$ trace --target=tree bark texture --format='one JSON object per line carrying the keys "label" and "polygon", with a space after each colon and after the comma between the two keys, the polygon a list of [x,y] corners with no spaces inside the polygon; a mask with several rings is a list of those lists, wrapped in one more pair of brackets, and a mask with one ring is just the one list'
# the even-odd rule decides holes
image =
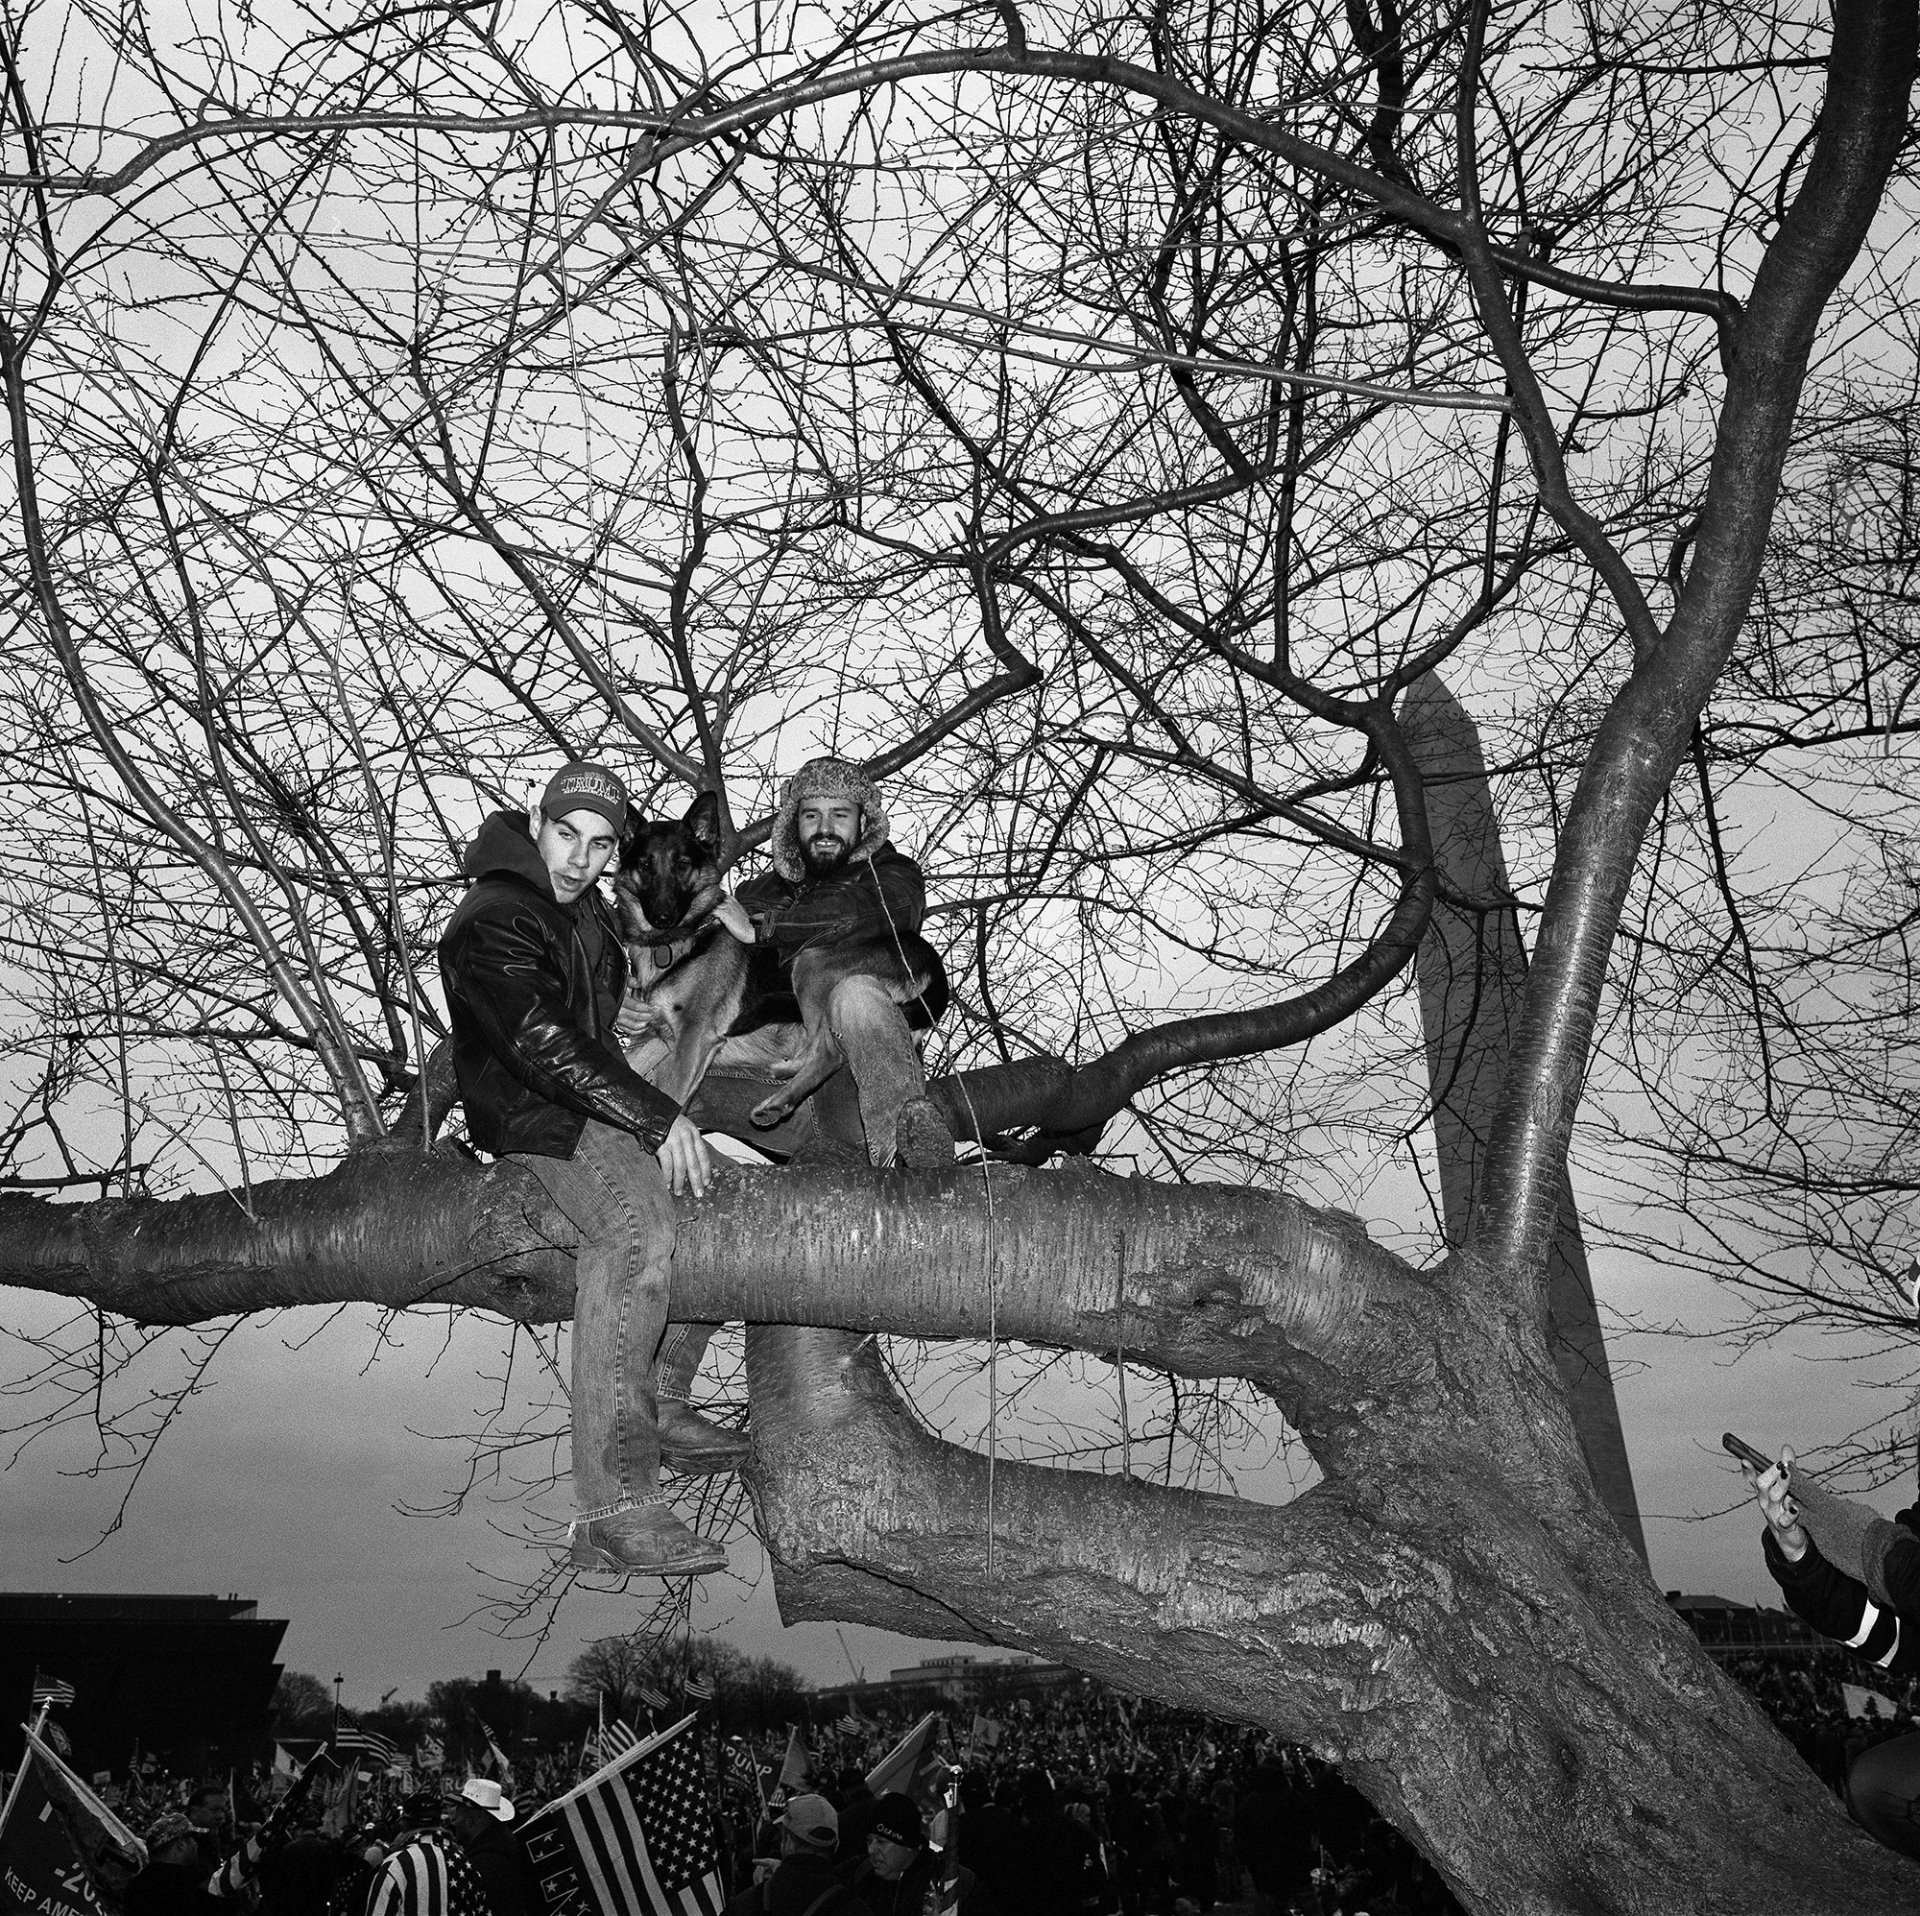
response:
{"label": "tree bark texture", "polygon": [[[1830,1912],[1911,1908],[1917,1884],[1911,1867],[1864,1842],[1748,1698],[1709,1663],[1651,1586],[1592,1493],[1563,1476],[1519,1487],[1456,1456],[1440,1466],[1327,1481],[1280,1509],[1095,1476],[1003,1464],[994,1473],[990,1565],[986,1461],[928,1435],[903,1411],[866,1341],[830,1333],[751,1329],[748,1352],[756,1500],[787,1619],[860,1617],[904,1631],[1017,1643],[1188,1708],[1252,1719],[1331,1758],[1434,1860],[1467,1908],[1491,1912]],[[1554,1419],[1552,1378],[1529,1366],[1544,1391],[1535,1414]]]}
{"label": "tree bark texture", "polygon": [[[1428,1054],[1436,1160],[1447,1241],[1456,1248],[1469,1238],[1484,1142],[1507,1064],[1527,963],[1477,726],[1437,676],[1429,674],[1409,689],[1401,721],[1426,783],[1427,807],[1443,880],[1453,899],[1437,904],[1415,963]],[[1563,1169],[1557,1228],[1550,1248],[1547,1299],[1550,1343],[1584,1455],[1604,1502],[1644,1564],[1649,1557],[1570,1176]]]}

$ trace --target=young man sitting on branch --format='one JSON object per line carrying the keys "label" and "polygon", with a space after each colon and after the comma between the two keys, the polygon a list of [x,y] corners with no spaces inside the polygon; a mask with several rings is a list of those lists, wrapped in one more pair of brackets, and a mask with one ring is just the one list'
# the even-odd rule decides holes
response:
{"label": "young man sitting on branch", "polygon": [[[624,1061],[614,1032],[628,965],[615,920],[597,888],[627,823],[628,797],[622,782],[603,766],[573,762],[554,777],[526,816],[500,811],[487,818],[463,862],[470,884],[438,947],[452,1030],[455,1066],[472,1143],[532,1170],[579,1233],[576,1310],[572,1335],[572,1471],[579,1513],[569,1528],[569,1559],[578,1567],[665,1576],[724,1569],[725,1551],[674,1520],[658,1487],[661,1461],[691,1473],[731,1467],[745,1456],[745,1440],[696,1416],[683,1394],[705,1339],[698,1328],[668,1323],[675,1195],[704,1196],[711,1168],[707,1145],[692,1121]],[[663,1413],[655,1393],[663,1373],[682,1385]]]}
{"label": "young man sitting on branch", "polygon": [[[952,1166],[953,1136],[926,1092],[926,1077],[912,1027],[929,1025],[945,1003],[946,986],[935,956],[917,938],[926,909],[926,884],[920,866],[893,848],[879,787],[849,761],[821,756],[804,763],[782,790],[770,837],[770,869],[738,887],[737,900],[751,918],[760,944],[771,945],[789,982],[814,959],[857,944],[869,944],[883,956],[879,968],[835,977],[823,1005],[826,1023],[857,1089],[860,1120],[871,1163],[933,1169]],[[792,1026],[771,1026],[728,1040],[715,1060],[721,1067],[773,1062],[799,1040]],[[913,991],[900,979],[927,960],[935,973],[924,990]]]}

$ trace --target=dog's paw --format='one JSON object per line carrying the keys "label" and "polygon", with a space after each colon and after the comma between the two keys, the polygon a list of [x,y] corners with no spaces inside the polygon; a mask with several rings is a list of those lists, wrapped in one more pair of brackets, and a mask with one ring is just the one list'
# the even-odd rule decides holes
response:
{"label": "dog's paw", "polygon": [[764,1100],[749,1111],[749,1122],[757,1128],[769,1129],[778,1125],[792,1115],[795,1105],[786,1096],[780,1095]]}

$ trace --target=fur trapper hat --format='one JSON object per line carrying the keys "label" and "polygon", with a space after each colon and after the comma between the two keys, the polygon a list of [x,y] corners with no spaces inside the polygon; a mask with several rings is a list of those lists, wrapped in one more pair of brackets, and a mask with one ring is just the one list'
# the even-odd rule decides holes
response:
{"label": "fur trapper hat", "polygon": [[848,862],[867,861],[887,840],[889,833],[880,788],[852,762],[825,755],[808,761],[783,785],[770,837],[770,856],[775,871],[790,883],[801,884],[806,875],[797,833],[797,812],[804,801],[821,798],[848,799],[861,807],[862,831]]}

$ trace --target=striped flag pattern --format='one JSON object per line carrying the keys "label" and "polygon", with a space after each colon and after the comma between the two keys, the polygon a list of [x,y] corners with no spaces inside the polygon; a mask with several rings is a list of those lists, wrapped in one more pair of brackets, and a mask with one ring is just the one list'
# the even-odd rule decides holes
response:
{"label": "striped flag pattern", "polygon": [[36,1709],[46,1706],[72,1706],[76,1700],[76,1692],[72,1684],[46,1676],[36,1671],[33,1681],[31,1697],[32,1706]]}
{"label": "striped flag pattern", "polygon": [[637,1687],[640,1700],[650,1713],[666,1712],[670,1707],[670,1699],[662,1692],[648,1683],[643,1682]]}
{"label": "striped flag pattern", "polygon": [[380,1733],[352,1725],[342,1725],[335,1734],[334,1749],[337,1754],[348,1756],[365,1755],[377,1758],[383,1766],[393,1765],[399,1758],[400,1752],[397,1743]]}
{"label": "striped flag pattern", "polygon": [[367,1916],[490,1916],[485,1887],[477,1869],[456,1841],[434,1832],[422,1834],[388,1858],[375,1878],[367,1903]]}
{"label": "striped flag pattern", "polygon": [[697,1702],[711,1701],[715,1693],[715,1685],[712,1679],[689,1675],[684,1681],[684,1693],[688,1699]]}
{"label": "striped flag pattern", "polygon": [[622,1719],[616,1718],[599,1732],[590,1751],[592,1766],[597,1769],[613,1762],[619,1757],[639,1746],[640,1740]]}
{"label": "striped flag pattern", "polygon": [[535,1814],[519,1838],[539,1883],[546,1916],[718,1916],[727,1901],[721,1878],[722,1853],[706,1794],[692,1715],[637,1745],[585,1783]]}

